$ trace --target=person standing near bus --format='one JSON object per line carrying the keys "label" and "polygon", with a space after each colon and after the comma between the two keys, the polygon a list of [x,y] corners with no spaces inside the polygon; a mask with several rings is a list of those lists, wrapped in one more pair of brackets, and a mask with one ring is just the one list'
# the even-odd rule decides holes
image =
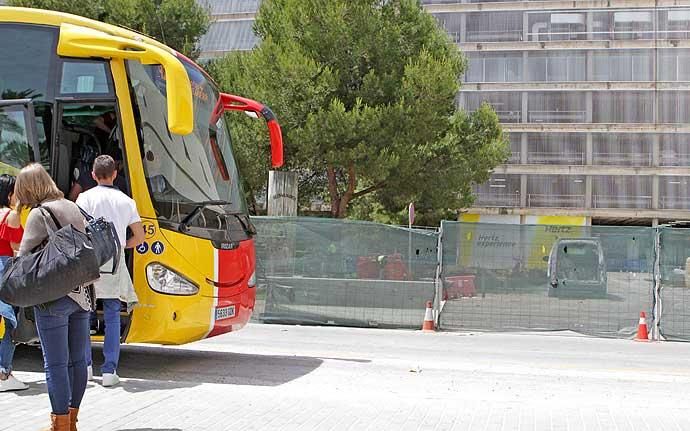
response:
{"label": "person standing near bus", "polygon": [[[135,201],[129,197],[114,185],[118,174],[118,164],[110,155],[101,155],[96,158],[93,165],[92,176],[97,183],[96,187],[80,194],[75,203],[96,219],[102,217],[114,224],[123,248],[134,248],[144,242],[145,234]],[[103,387],[116,386],[120,382],[117,372],[120,350],[120,322],[121,300],[129,305],[138,302],[122,252],[116,274],[102,274],[100,279],[94,284],[97,299],[102,299],[105,322],[105,335],[103,351],[105,360],[101,369]],[[91,366],[90,339],[87,344],[87,364]],[[127,239],[127,227],[133,232],[131,238]],[[108,263],[102,268],[107,272],[112,264]]]}
{"label": "person standing near bus", "polygon": [[[15,177],[3,173],[0,177],[0,275],[4,272],[7,262],[19,248],[23,232],[19,213],[15,209],[16,203],[14,196]],[[0,392],[26,390],[28,386],[14,377],[12,373],[12,364],[15,348],[12,338],[12,333],[17,325],[16,314],[18,310],[0,300],[0,315],[3,319],[5,324],[4,334],[0,343]]]}
{"label": "person standing near bus", "polygon": [[[34,307],[34,313],[43,355],[47,386],[52,410],[50,431],[65,431],[76,430],[77,417],[87,384],[87,375],[85,346],[89,338],[89,314],[94,303],[92,288],[88,286],[75,286],[69,294],[57,300]],[[22,169],[16,178],[15,193],[19,211],[31,208],[17,255],[29,255],[49,237],[47,224],[54,224],[49,215],[40,206],[48,209],[55,217],[61,226],[72,225],[75,229],[84,232],[86,227],[85,219],[77,206],[65,198],[43,166],[37,163],[33,163]]]}

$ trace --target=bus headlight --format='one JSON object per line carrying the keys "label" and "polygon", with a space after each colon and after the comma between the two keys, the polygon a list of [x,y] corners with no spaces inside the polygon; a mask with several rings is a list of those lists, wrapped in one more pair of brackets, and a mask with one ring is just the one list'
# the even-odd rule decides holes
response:
{"label": "bus headlight", "polygon": [[257,282],[256,275],[256,271],[254,271],[250,277],[248,281],[248,287],[251,288],[256,287]]}
{"label": "bus headlight", "polygon": [[196,294],[199,290],[198,286],[174,271],[158,263],[151,263],[146,268],[147,281],[150,287],[155,291],[159,293],[174,295],[183,295],[187,296]]}

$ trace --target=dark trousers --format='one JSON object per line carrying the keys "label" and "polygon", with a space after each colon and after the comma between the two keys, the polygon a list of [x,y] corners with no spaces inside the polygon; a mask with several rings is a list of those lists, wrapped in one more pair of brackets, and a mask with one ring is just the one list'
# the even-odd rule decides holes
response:
{"label": "dark trousers", "polygon": [[89,313],[85,311],[74,301],[68,297],[64,297],[46,306],[35,307],[35,317],[43,354],[47,385],[53,414],[59,415],[68,413],[70,407],[79,408],[87,385],[86,347],[89,337]]}

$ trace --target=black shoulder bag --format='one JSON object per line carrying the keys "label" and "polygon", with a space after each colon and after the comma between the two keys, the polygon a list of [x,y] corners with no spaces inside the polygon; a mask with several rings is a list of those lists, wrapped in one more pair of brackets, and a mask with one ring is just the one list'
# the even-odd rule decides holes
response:
{"label": "black shoulder bag", "polygon": [[[76,229],[70,224],[62,228],[55,216],[49,208],[39,206],[49,236],[42,248],[29,254],[10,259],[0,286],[0,299],[9,304],[22,307],[28,307],[51,302],[66,296],[77,287],[91,283],[100,277],[99,262],[88,235]],[[55,223],[55,229],[51,227],[47,220],[46,211]]]}
{"label": "black shoulder bag", "polygon": [[115,274],[118,268],[122,251],[122,247],[118,236],[114,224],[101,217],[96,219],[81,208],[79,207],[80,211],[87,221],[86,232],[90,239],[98,260],[100,267],[112,260],[113,263],[111,272],[99,271],[104,274]]}

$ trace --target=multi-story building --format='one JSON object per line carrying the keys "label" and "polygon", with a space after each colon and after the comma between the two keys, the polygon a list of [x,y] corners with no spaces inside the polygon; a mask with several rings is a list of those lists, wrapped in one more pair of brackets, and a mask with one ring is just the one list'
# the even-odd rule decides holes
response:
{"label": "multi-story building", "polygon": [[201,54],[198,60],[202,61],[221,56],[231,51],[250,50],[257,44],[258,40],[253,31],[254,18],[260,4],[260,0],[197,0],[198,3],[205,7],[210,11],[212,22],[208,32],[204,35],[200,43]]}
{"label": "multi-story building", "polygon": [[670,0],[568,1],[450,1],[431,0],[425,6],[445,27],[467,57],[469,65],[459,97],[460,105],[471,111],[485,100],[494,106],[510,138],[511,156],[509,163],[497,169],[489,183],[477,187],[476,213],[523,216],[570,215],[585,218],[585,222],[634,222],[642,224],[671,219],[687,219],[690,215],[690,76],[690,2]]}
{"label": "multi-story building", "polygon": [[[469,212],[492,219],[526,223],[540,216],[570,216],[584,223],[652,224],[664,220],[690,219],[690,76],[690,0],[573,0],[523,1],[423,0],[424,7],[440,21],[468,59],[468,68],[457,103],[470,111],[486,100],[494,106],[509,136],[512,154],[507,164],[496,169],[490,181],[476,188],[477,202]],[[201,44],[204,59],[237,49],[251,49],[257,41],[250,28],[260,0],[208,0],[215,22]]]}

